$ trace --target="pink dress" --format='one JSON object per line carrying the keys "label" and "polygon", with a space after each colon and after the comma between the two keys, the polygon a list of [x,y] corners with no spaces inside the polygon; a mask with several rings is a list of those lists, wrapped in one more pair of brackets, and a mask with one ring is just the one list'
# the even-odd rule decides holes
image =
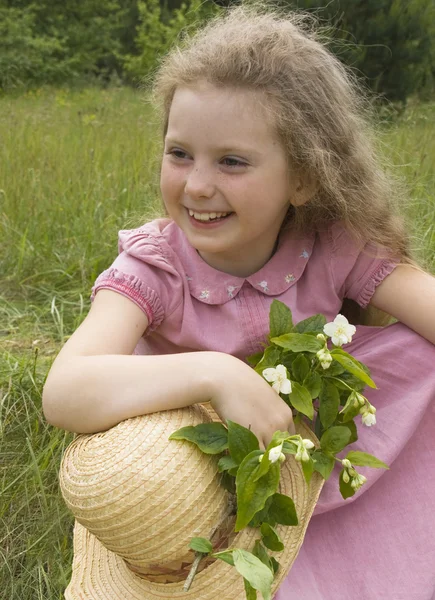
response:
{"label": "pink dress", "polygon": [[[435,600],[435,346],[398,322],[385,328],[358,326],[352,343],[344,348],[369,366],[378,389],[364,392],[377,409],[377,425],[369,427],[358,424],[359,439],[351,448],[370,452],[391,466],[389,470],[357,468],[369,480],[352,499],[342,500],[336,473],[326,482],[300,552],[288,576],[275,596],[275,600]],[[111,267],[99,276],[92,294],[103,288],[115,290],[131,299],[146,313],[150,326],[135,350],[135,354],[160,354],[207,350],[226,352],[242,359],[260,350],[268,332],[270,303],[276,298],[288,305],[296,322],[316,313],[323,313],[329,322],[339,313],[343,298],[351,298],[364,307],[368,304],[376,286],[396,267],[393,261],[377,255],[373,247],[364,252],[358,249],[341,224],[337,223],[324,231],[297,238],[282,234],[276,253],[260,271],[245,279],[228,275],[207,265],[190,245],[177,225],[166,219],[160,219],[135,230],[119,232],[119,255]]]}

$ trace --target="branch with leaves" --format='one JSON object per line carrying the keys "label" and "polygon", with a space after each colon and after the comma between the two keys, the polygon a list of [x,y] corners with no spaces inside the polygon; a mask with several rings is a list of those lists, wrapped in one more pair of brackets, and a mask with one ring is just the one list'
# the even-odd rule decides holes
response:
{"label": "branch with leaves", "polygon": [[279,493],[280,469],[287,455],[292,455],[301,466],[305,480],[309,484],[315,471],[328,481],[336,462],[340,463],[339,488],[343,498],[350,498],[365,483],[366,478],[355,470],[356,465],[388,469],[387,465],[372,455],[362,451],[349,451],[343,459],[336,456],[358,439],[356,417],[361,414],[363,426],[371,426],[376,423],[375,408],[362,393],[366,385],[376,388],[367,367],[340,347],[351,341],[356,329],[340,314],[329,324],[323,315],[315,315],[294,325],[290,308],[275,299],[271,304],[269,344],[264,351],[248,358],[249,363],[275,390],[292,409],[295,422],[309,419],[311,427],[319,440],[319,448],[311,440],[280,431],[275,432],[265,451],[261,451],[258,439],[252,431],[229,420],[226,425],[216,422],[184,427],[172,434],[169,439],[188,441],[197,445],[202,452],[221,456],[217,466],[222,475],[222,483],[236,502],[235,532],[247,527],[258,528],[260,536],[256,541],[251,552],[236,547],[213,553],[212,539],[194,538],[189,547],[197,553],[196,566],[202,556],[210,555],[234,566],[243,578],[247,600],[254,600],[259,590],[264,600],[270,600],[273,580],[280,564],[268,551],[279,552],[285,548],[275,525],[294,526],[299,523],[294,502],[289,496]]}

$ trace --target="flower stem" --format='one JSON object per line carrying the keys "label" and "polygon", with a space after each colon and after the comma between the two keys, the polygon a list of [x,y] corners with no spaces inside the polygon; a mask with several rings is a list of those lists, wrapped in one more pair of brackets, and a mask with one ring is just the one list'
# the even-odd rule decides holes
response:
{"label": "flower stem", "polygon": [[[235,514],[236,510],[236,498],[233,494],[229,494],[227,508],[223,514],[219,521],[212,529],[209,535],[210,541],[229,516]],[[183,587],[183,591],[187,592],[190,588],[194,578],[196,574],[200,563],[203,557],[207,556],[207,553],[196,552],[195,557],[188,575]]]}

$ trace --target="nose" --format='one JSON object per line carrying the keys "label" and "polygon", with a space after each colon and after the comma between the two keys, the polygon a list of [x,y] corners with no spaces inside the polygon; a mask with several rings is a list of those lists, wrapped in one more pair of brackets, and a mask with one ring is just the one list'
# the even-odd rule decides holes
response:
{"label": "nose", "polygon": [[212,169],[205,166],[193,165],[187,176],[185,184],[185,193],[190,197],[199,199],[204,198],[209,198],[213,196],[215,192],[215,184]]}

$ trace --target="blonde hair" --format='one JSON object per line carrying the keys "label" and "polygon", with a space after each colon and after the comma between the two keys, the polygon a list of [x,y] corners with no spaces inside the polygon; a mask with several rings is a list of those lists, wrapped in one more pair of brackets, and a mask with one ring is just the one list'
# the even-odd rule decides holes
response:
{"label": "blonde hair", "polygon": [[369,120],[369,105],[351,73],[325,47],[311,25],[313,18],[299,14],[280,13],[277,9],[262,8],[257,5],[229,8],[224,14],[213,19],[192,37],[182,40],[163,60],[156,74],[154,85],[154,100],[161,108],[165,134],[171,105],[176,88],[205,81],[210,84],[262,92],[265,99],[264,108],[270,113],[290,164],[302,173],[306,181],[315,183],[316,190],[310,200],[301,206],[291,208],[284,225],[303,232],[317,230],[334,221],[342,221],[361,246],[368,242],[386,247],[403,262],[414,264],[410,251],[410,241],[403,221],[395,207],[399,188],[381,166]]}

